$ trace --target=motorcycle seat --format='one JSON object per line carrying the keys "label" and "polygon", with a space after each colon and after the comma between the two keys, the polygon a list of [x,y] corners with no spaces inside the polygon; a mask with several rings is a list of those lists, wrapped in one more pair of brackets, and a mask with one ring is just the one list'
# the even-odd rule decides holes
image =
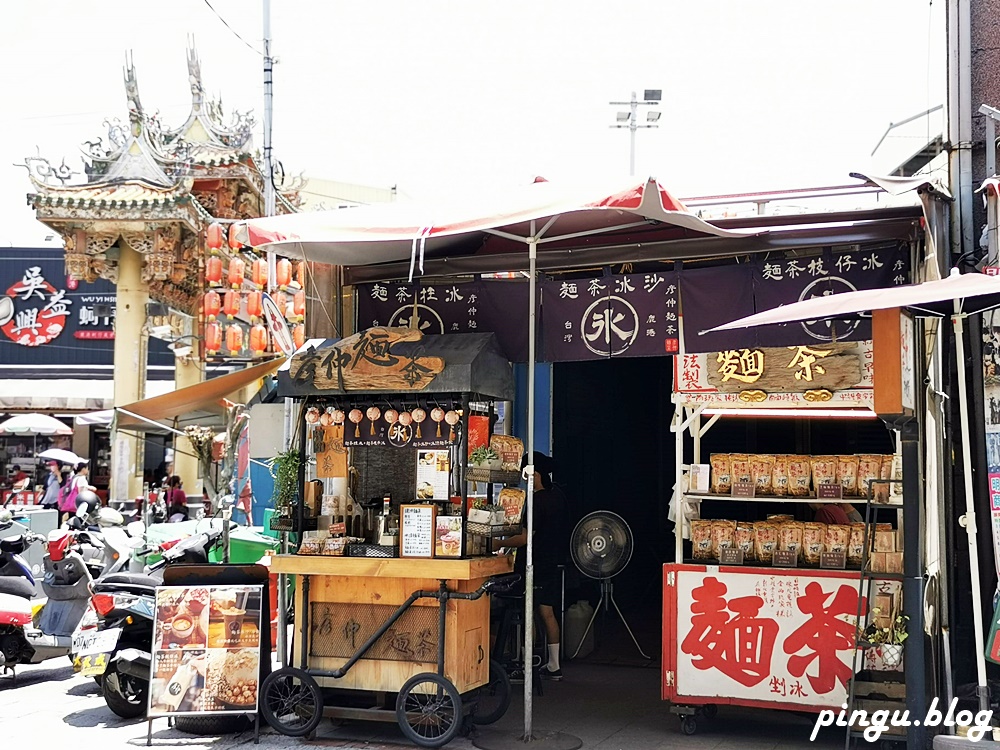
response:
{"label": "motorcycle seat", "polygon": [[12,576],[2,576],[0,579],[0,594],[7,594],[22,598],[29,599],[35,596],[34,586],[25,578]]}
{"label": "motorcycle seat", "polygon": [[152,576],[139,573],[120,572],[102,577],[95,582],[94,590],[99,590],[103,585],[114,586],[125,586],[149,588],[154,588],[163,585],[162,579]]}

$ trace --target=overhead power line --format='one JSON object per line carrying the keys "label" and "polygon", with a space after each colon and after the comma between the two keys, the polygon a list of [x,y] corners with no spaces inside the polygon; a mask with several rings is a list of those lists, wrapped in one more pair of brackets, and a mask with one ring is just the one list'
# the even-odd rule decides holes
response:
{"label": "overhead power line", "polygon": [[212,5],[209,0],[203,0],[208,7],[229,30],[235,36],[245,45],[255,53],[263,57],[263,53],[257,49],[243,38],[225,19]]}

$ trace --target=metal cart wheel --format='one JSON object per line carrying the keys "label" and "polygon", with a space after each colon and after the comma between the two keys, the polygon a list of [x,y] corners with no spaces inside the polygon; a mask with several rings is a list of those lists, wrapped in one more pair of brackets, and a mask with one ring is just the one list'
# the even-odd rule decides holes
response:
{"label": "metal cart wheel", "polygon": [[478,690],[475,695],[475,703],[470,718],[472,724],[483,725],[492,724],[504,716],[509,707],[511,700],[511,686],[509,678],[502,664],[496,660],[491,659],[489,665],[489,682]]}
{"label": "metal cart wheel", "polygon": [[698,727],[696,718],[693,716],[685,716],[681,718],[680,727],[682,734],[690,736],[696,734]]}
{"label": "metal cart wheel", "polygon": [[261,685],[260,694],[260,709],[267,723],[281,734],[299,737],[309,735],[318,727],[323,715],[323,701],[320,689],[315,680],[303,670],[292,667],[283,667],[269,674]]}
{"label": "metal cart wheel", "polygon": [[421,673],[410,678],[402,687],[397,697],[396,712],[398,724],[406,737],[420,747],[433,748],[441,747],[451,741],[460,730],[463,718],[461,696],[452,682],[435,673]]}

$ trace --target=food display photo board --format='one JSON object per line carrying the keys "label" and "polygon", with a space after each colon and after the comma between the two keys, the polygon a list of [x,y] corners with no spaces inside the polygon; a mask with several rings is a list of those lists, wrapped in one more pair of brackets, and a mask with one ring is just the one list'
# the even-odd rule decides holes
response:
{"label": "food display photo board", "polygon": [[148,717],[221,713],[256,713],[258,704],[258,683],[260,671],[262,585],[230,585],[219,586],[161,587],[157,588],[152,651]]}
{"label": "food display photo board", "polygon": [[436,506],[427,504],[400,505],[400,525],[399,529],[400,557],[405,558],[433,558],[435,549],[436,515]]}
{"label": "food display photo board", "polygon": [[439,500],[444,501],[450,499],[450,450],[417,450],[417,461],[415,499],[419,501],[432,500]]}

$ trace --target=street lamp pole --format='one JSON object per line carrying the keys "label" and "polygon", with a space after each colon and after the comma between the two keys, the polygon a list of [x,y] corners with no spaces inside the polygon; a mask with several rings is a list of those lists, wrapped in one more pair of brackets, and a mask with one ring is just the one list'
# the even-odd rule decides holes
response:
{"label": "street lamp pole", "polygon": [[662,114],[658,111],[647,112],[646,124],[638,125],[638,106],[655,106],[660,104],[662,90],[645,90],[643,100],[638,100],[636,92],[631,92],[631,101],[623,102],[609,102],[614,106],[628,106],[630,110],[626,112],[620,111],[616,114],[617,123],[609,127],[618,129],[627,128],[630,132],[630,176],[635,176],[635,141],[637,128],[658,128],[657,122]]}

